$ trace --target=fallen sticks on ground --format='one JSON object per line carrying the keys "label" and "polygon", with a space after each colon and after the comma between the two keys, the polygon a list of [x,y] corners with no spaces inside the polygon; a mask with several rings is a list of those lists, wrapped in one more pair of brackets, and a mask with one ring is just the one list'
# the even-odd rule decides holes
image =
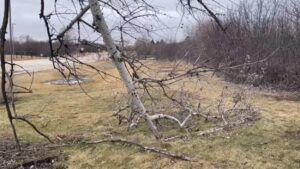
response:
{"label": "fallen sticks on ground", "polygon": [[138,143],[130,141],[123,139],[104,139],[106,140],[102,140],[90,142],[86,142],[83,144],[96,144],[113,143],[127,144],[130,145],[135,146],[144,151],[147,151],[159,154],[173,158],[185,161],[192,161],[192,159],[190,157],[182,155],[178,155],[174,153],[164,150],[159,149],[154,147],[150,147],[144,146]]}
{"label": "fallen sticks on ground", "polygon": [[255,120],[257,120],[257,117],[245,116],[247,117],[241,118],[242,119],[236,121],[229,124],[222,125],[218,127],[211,128],[203,131],[201,131],[197,134],[200,136],[207,136],[221,132],[227,129],[228,129],[240,126],[252,124],[250,123],[254,121]]}
{"label": "fallen sticks on ground", "polygon": [[54,145],[46,146],[49,148],[68,147],[75,146],[80,144],[93,145],[99,144],[114,143],[124,144],[131,145],[137,147],[141,150],[159,154],[176,159],[186,161],[193,161],[192,158],[189,157],[184,155],[180,155],[170,152],[166,150],[159,149],[154,147],[148,147],[138,143],[123,139],[104,139],[102,140],[86,142],[82,142],[78,144],[70,144]]}

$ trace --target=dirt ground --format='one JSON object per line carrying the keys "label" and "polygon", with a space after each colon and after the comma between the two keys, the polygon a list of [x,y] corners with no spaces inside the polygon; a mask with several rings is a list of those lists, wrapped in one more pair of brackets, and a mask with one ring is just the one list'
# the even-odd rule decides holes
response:
{"label": "dirt ground", "polygon": [[61,153],[55,149],[47,148],[45,144],[22,144],[22,151],[18,151],[18,150],[15,145],[14,140],[1,140],[0,143],[0,168],[3,169],[17,169],[15,168],[30,169],[34,168],[43,169],[47,169],[54,168],[54,166],[59,166],[60,161],[62,161],[63,157]]}

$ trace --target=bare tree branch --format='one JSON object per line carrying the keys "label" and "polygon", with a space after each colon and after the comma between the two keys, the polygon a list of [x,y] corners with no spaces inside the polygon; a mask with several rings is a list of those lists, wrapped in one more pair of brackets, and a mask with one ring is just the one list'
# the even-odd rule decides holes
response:
{"label": "bare tree branch", "polygon": [[0,33],[0,45],[1,63],[1,88],[2,96],[4,100],[6,109],[8,116],[9,121],[12,128],[15,140],[19,150],[21,150],[21,148],[19,140],[17,135],[15,126],[14,126],[12,113],[9,104],[9,102],[6,91],[6,65],[4,49],[5,45],[5,36],[8,23],[9,14],[10,6],[10,0],[5,0],[4,3],[4,14],[1,28]]}

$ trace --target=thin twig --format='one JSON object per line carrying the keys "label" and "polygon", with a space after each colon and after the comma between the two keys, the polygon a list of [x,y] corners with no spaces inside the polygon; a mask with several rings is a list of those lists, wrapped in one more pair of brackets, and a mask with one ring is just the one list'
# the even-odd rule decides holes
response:
{"label": "thin twig", "polygon": [[144,151],[147,151],[163,155],[169,157],[185,161],[191,161],[193,160],[189,157],[184,155],[180,155],[170,152],[153,147],[150,147],[144,146],[141,144],[134,142],[123,139],[104,139],[106,140],[102,140],[90,142],[86,142],[83,144],[98,144],[111,143],[115,143],[126,144],[135,146]]}

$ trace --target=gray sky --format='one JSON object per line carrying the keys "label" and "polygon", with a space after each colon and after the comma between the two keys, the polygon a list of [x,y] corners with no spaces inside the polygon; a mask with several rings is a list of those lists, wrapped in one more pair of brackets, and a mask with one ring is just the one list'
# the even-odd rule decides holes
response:
{"label": "gray sky", "polygon": [[[46,31],[44,27],[44,23],[40,20],[39,16],[40,10],[40,0],[12,0],[12,21],[14,24],[14,36],[19,37],[22,35],[30,35],[33,39],[42,40],[46,40]],[[173,39],[171,40],[179,39],[183,39],[186,35],[187,30],[196,22],[193,18],[185,17],[183,22],[184,24],[181,28],[177,29],[179,26],[181,15],[176,7],[178,0],[152,0],[150,2],[161,9],[168,16],[160,17],[161,22],[169,28],[167,29],[163,26],[163,30],[158,31],[153,35],[154,39]],[[46,0],[46,13],[53,11],[54,7],[54,0]],[[53,24],[57,24],[59,29],[68,22],[69,18],[64,20],[62,24],[57,20],[53,19]],[[68,3],[68,0],[60,0],[60,3],[71,9],[70,3]],[[0,5],[0,16],[2,21],[3,11],[3,0]],[[219,0],[219,2],[225,4],[225,6],[228,6],[228,0]],[[215,9],[223,7],[219,6]],[[110,23],[111,26],[115,23]],[[86,20],[91,20],[90,18]],[[157,25],[158,28],[160,25]],[[90,16],[86,16],[87,18]]]}

